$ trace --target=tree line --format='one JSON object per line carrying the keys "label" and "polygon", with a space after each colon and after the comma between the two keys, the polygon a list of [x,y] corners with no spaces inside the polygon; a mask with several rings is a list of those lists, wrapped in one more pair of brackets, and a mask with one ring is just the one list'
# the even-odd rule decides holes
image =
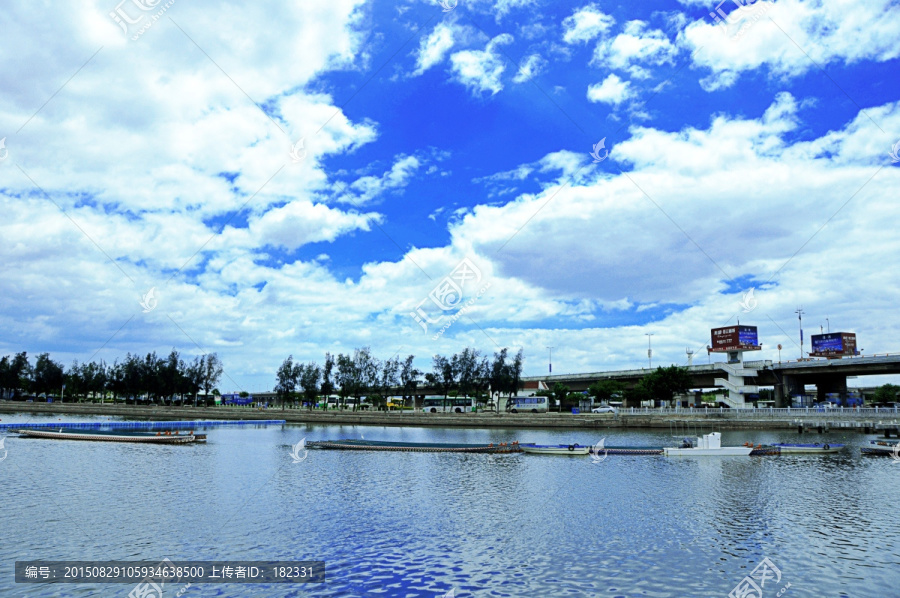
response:
{"label": "tree line", "polygon": [[52,359],[48,353],[40,353],[32,366],[26,352],[0,358],[0,398],[20,399],[25,396],[54,396],[64,400],[97,400],[125,398],[129,401],[142,397],[151,402],[170,403],[178,401],[183,404],[188,398],[196,403],[200,389],[208,396],[220,379],[223,372],[222,362],[214,352],[185,361],[174,348],[165,358],[152,352],[143,357],[129,352],[124,359],[108,364],[103,360],[80,364],[76,359],[68,369]]}
{"label": "tree line", "polygon": [[[592,398],[594,403],[608,404],[611,400],[621,399],[623,406],[640,406],[643,401],[672,400],[675,395],[686,393],[692,384],[692,377],[686,369],[674,365],[665,368],[661,367],[647,374],[632,386],[627,386],[618,380],[610,379],[599,380],[588,387],[586,395]],[[552,389],[541,391],[537,394],[553,398],[560,411],[579,406],[580,401],[585,397],[585,393],[572,393],[567,385],[557,382]]]}
{"label": "tree line", "polygon": [[[407,406],[408,400],[416,395],[417,388],[423,383],[438,390],[446,397],[452,393],[489,399],[504,394],[511,396],[518,391],[523,367],[523,353],[521,349],[512,357],[506,347],[490,357],[471,347],[450,356],[435,355],[432,359],[432,371],[426,372],[415,367],[413,354],[401,359],[396,355],[383,361],[373,355],[369,347],[355,348],[352,354],[326,354],[322,366],[315,361],[303,363],[293,361],[293,356],[288,356],[277,370],[274,390],[283,410],[286,403],[301,399],[310,410],[316,405],[320,396],[328,397],[336,394],[342,407],[352,396],[354,411],[358,408],[363,395],[374,407],[385,408],[390,396],[400,395],[402,407]],[[327,400],[321,402],[321,407],[327,410]]]}

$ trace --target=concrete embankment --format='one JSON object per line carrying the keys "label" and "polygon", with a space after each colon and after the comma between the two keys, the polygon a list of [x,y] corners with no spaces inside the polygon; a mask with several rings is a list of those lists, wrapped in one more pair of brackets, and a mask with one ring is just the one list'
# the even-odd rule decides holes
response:
{"label": "concrete embankment", "polygon": [[[0,413],[43,416],[56,415],[121,417],[131,419],[176,420],[262,420],[283,419],[290,423],[300,423],[330,425],[362,425],[383,426],[493,428],[557,428],[580,429],[625,428],[668,428],[675,423],[693,423],[714,427],[718,430],[753,429],[797,429],[797,418],[740,418],[727,413],[685,414],[670,415],[648,413],[592,414],[552,413],[540,414],[477,413],[459,414],[433,414],[402,412],[326,412],[301,409],[273,409],[259,410],[248,408],[214,407],[156,407],[87,403],[32,403],[0,401]],[[804,424],[809,430],[821,426],[859,428],[877,423],[866,418],[854,418],[849,422],[831,416],[821,418],[803,417]]]}

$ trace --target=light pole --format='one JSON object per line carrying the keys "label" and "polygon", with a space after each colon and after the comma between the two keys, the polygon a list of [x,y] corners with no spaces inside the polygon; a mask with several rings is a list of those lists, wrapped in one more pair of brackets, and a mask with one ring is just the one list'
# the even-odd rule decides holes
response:
{"label": "light pole", "polygon": [[548,357],[549,373],[552,374],[552,349],[555,347],[548,346]]}
{"label": "light pole", "polygon": [[830,333],[830,322],[828,317],[826,317],[827,332]]}
{"label": "light pole", "polygon": [[802,316],[804,312],[801,306],[794,312],[798,314],[800,337],[800,359],[804,358],[803,357],[803,337],[802,320]]}
{"label": "light pole", "polygon": [[651,337],[652,337],[654,333],[646,333],[644,334],[648,336],[648,365],[649,369],[652,369],[652,354]]}

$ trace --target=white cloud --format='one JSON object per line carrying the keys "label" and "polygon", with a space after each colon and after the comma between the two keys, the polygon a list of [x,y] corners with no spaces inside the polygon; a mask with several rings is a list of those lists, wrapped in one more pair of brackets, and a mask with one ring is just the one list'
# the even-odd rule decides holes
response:
{"label": "white cloud", "polygon": [[617,105],[635,96],[635,93],[629,81],[622,81],[616,74],[609,74],[602,83],[592,85],[588,87],[587,94],[587,98],[592,102],[601,102],[613,105]]}
{"label": "white cloud", "polygon": [[636,20],[627,22],[623,32],[612,39],[606,40],[597,45],[592,62],[606,66],[614,69],[627,70],[636,78],[647,78],[649,75],[646,69],[634,63],[640,63],[659,66],[665,63],[673,64],[677,49],[670,41],[664,32],[658,29],[649,30],[645,22]]}
{"label": "white cloud", "polygon": [[411,76],[421,75],[422,73],[443,60],[448,51],[453,47],[454,41],[454,36],[453,27],[441,22],[432,32],[429,36],[421,41],[417,56],[416,69]]}
{"label": "white cloud", "polygon": [[339,201],[351,202],[355,205],[361,205],[369,202],[377,198],[387,191],[399,189],[405,187],[410,178],[416,173],[421,165],[420,160],[414,156],[401,155],[396,160],[390,170],[386,171],[380,176],[367,176],[361,177],[348,185],[336,184],[333,187]]}
{"label": "white cloud", "polygon": [[616,21],[613,17],[602,12],[596,4],[589,4],[577,10],[570,16],[563,20],[564,35],[563,40],[569,44],[588,42],[598,36],[607,32]]}
{"label": "white cloud", "polygon": [[216,245],[232,248],[251,248],[261,245],[284,248],[293,250],[305,244],[324,241],[330,242],[343,235],[356,230],[369,231],[371,223],[382,221],[381,216],[375,213],[359,214],[339,210],[320,204],[316,204],[306,201],[293,201],[282,207],[271,209],[260,217],[250,220],[248,228],[237,229],[229,227],[223,233],[221,240],[216,239]]}
{"label": "white cloud", "polygon": [[679,36],[679,43],[694,52],[694,65],[709,69],[711,74],[703,87],[713,90],[731,86],[741,73],[767,66],[776,77],[796,77],[819,66],[826,67],[832,63],[853,63],[865,60],[883,62],[900,57],[900,6],[890,0],[848,0],[838,3],[830,2],[814,3],[797,0],[781,0],[777,2],[761,2],[726,13],[729,22],[725,25],[716,25],[712,18],[701,19],[690,24]]}
{"label": "white cloud", "polygon": [[494,95],[504,88],[500,79],[505,70],[506,58],[495,52],[497,46],[512,43],[513,39],[510,34],[500,34],[491,40],[483,51],[473,50],[460,51],[451,55],[452,69],[458,80],[472,91],[474,95],[480,95],[485,92],[489,92]]}
{"label": "white cloud", "polygon": [[496,0],[494,7],[494,11],[496,15],[497,22],[504,16],[508,14],[513,10],[522,8],[536,4],[536,0]]}
{"label": "white cloud", "polygon": [[520,83],[528,81],[542,72],[546,66],[547,62],[538,54],[530,54],[522,63],[517,74],[513,80],[516,83]]}

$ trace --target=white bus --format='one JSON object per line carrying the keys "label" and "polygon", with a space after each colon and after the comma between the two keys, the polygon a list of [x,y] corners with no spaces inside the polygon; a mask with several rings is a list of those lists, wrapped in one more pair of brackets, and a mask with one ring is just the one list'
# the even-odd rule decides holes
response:
{"label": "white bus", "polygon": [[462,413],[475,411],[475,399],[472,397],[449,397],[445,398],[442,396],[426,396],[423,401],[422,411],[425,413]]}
{"label": "white bus", "polygon": [[547,397],[540,396],[528,397],[523,397],[515,396],[508,399],[506,405],[507,410],[513,413],[525,412],[536,413],[544,413],[548,411],[548,402]]}

